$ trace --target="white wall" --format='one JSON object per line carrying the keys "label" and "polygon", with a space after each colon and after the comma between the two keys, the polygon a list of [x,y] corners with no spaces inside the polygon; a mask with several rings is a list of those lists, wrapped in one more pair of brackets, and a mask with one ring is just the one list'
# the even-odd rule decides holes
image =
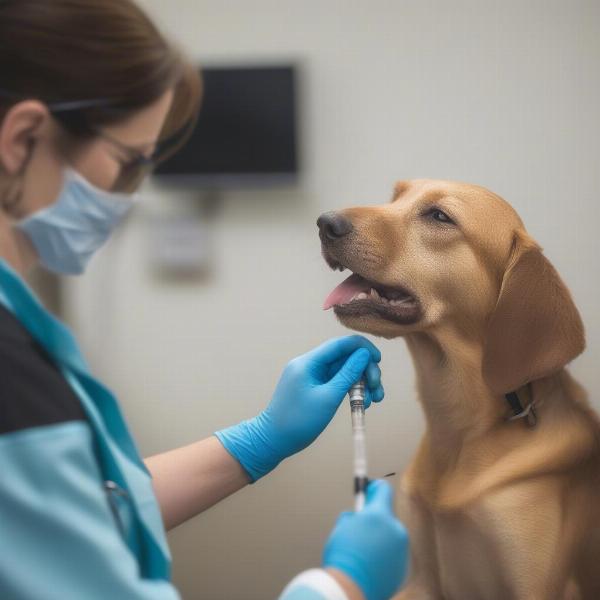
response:
{"label": "white wall", "polygon": [[[152,277],[147,260],[148,213],[170,211],[178,201],[176,194],[150,187],[147,203],[94,265],[90,277],[69,286],[70,315],[97,370],[118,393],[144,455],[194,441],[223,426],[252,415],[265,404],[287,359],[344,330],[320,306],[325,295],[342,277],[327,270],[321,259],[314,220],[325,209],[387,200],[395,179],[417,177],[448,178],[480,183],[510,200],[570,286],[588,329],[588,351],[572,367],[597,401],[600,390],[599,243],[600,55],[599,2],[506,1],[266,0],[143,0],[144,4],[198,61],[251,61],[255,59],[298,59],[303,66],[303,96],[305,176],[300,190],[239,192],[228,196],[215,226],[216,276],[209,283],[169,284]],[[281,466],[272,476],[175,531],[171,536],[176,581],[186,599],[247,600],[274,598],[287,580],[303,568],[318,564],[322,544],[338,512],[351,504],[349,416],[346,407],[314,447]],[[403,468],[414,449],[423,423],[414,397],[412,367],[402,341],[381,343],[387,400],[368,415],[371,473],[375,476]]]}

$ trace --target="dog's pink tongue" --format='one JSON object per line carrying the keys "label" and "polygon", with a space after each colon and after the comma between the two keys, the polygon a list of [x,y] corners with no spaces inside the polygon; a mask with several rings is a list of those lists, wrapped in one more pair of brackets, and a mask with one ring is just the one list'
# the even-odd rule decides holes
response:
{"label": "dog's pink tongue", "polygon": [[324,303],[323,309],[327,310],[334,306],[347,303],[358,293],[362,291],[368,291],[368,283],[361,277],[359,275],[353,274],[345,280],[339,285],[329,294]]}

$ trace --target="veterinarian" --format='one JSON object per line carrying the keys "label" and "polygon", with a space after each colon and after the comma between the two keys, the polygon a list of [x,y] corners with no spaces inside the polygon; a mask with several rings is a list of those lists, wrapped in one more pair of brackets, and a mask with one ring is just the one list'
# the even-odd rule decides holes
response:
{"label": "veterinarian", "polygon": [[[165,532],[271,472],[281,461],[308,446],[327,426],[352,384],[364,375],[367,382],[367,404],[382,400],[378,349],[359,335],[332,340],[288,363],[267,408],[256,417],[190,445],[141,461],[113,394],[92,376],[69,330],[45,310],[23,279],[37,264],[54,273],[79,275],[136,202],[135,190],[151,168],[181,144],[195,120],[201,95],[198,74],[164,39],[149,20],[130,0],[0,0],[0,598],[12,600],[59,598],[96,599],[171,599],[179,596],[170,582],[170,557]],[[394,594],[404,574],[407,545],[406,531],[393,515],[391,487],[378,480],[369,486],[366,508],[359,513],[346,513],[339,519],[325,547],[322,566],[298,575],[280,596],[288,600],[362,598],[382,600]]]}

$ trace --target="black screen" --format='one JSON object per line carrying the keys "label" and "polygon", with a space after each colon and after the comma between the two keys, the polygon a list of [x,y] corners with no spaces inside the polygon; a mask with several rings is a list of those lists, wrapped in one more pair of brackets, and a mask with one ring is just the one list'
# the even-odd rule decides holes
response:
{"label": "black screen", "polygon": [[204,95],[199,121],[191,138],[181,150],[156,170],[158,175],[191,175],[224,177],[291,175],[297,172],[295,74],[293,67],[254,67],[250,68],[204,68],[202,72],[204,81]]}

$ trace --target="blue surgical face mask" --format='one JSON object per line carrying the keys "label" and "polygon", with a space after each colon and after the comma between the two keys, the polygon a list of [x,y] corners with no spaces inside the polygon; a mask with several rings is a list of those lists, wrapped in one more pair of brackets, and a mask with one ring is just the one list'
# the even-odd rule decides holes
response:
{"label": "blue surgical face mask", "polygon": [[78,275],[83,273],[88,263],[97,250],[103,246],[114,230],[130,210],[137,199],[137,195],[108,192],[95,187],[81,175],[72,169],[67,168],[64,172],[64,183],[57,201],[53,204],[33,214],[16,224],[17,228],[24,232],[33,245],[43,266],[50,271],[60,274]]}

